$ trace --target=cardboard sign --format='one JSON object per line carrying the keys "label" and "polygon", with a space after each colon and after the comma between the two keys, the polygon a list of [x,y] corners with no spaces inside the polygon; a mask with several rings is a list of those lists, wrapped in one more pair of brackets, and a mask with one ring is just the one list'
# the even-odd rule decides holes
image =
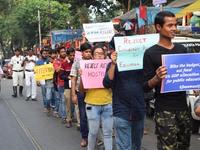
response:
{"label": "cardboard sign", "polygon": [[195,53],[191,54],[182,54],[166,55],[162,55],[162,59],[163,65],[165,65],[167,69],[167,74],[165,78],[165,79],[162,80],[161,93],[179,91],[198,90],[200,89],[200,55],[199,53],[193,54]]}
{"label": "cardboard sign", "polygon": [[116,52],[118,53],[117,60],[117,64],[119,72],[120,71],[124,71],[142,69],[143,67],[143,57],[145,50],[154,45],[158,43],[159,39],[159,35],[157,34],[148,34],[146,35],[128,36],[119,37],[115,37],[114,39]]}
{"label": "cardboard sign", "polygon": [[45,80],[52,79],[53,78],[54,70],[53,64],[44,64],[46,65],[36,66],[34,67],[35,77],[36,77],[36,81]]}
{"label": "cardboard sign", "polygon": [[82,58],[82,53],[79,51],[75,51],[75,56],[74,60],[77,60]]}
{"label": "cardboard sign", "polygon": [[111,60],[109,59],[106,59],[102,60],[81,60],[80,62],[80,66],[82,70],[82,80],[84,88],[84,89],[99,88],[104,88],[103,83],[102,84],[103,80],[105,74],[106,68],[108,64]]}
{"label": "cardboard sign", "polygon": [[114,35],[114,27],[112,22],[107,22],[103,23],[95,23],[87,24],[83,24],[84,32],[85,30],[85,35],[89,42],[101,42],[105,41],[106,42],[110,42],[112,38]]}

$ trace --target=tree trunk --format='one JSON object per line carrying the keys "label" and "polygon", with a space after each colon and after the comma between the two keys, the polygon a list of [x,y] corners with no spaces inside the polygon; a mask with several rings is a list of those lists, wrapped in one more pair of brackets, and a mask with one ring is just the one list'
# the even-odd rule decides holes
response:
{"label": "tree trunk", "polygon": [[0,46],[3,53],[3,58],[6,58],[6,54],[4,49],[3,40],[4,39],[0,38]]}
{"label": "tree trunk", "polygon": [[131,1],[133,0],[128,0],[128,3],[127,12],[130,11],[131,7]]}

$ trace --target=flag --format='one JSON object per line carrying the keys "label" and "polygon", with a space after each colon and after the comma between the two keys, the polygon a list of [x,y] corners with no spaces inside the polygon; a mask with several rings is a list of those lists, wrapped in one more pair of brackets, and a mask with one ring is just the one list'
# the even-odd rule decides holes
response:
{"label": "flag", "polygon": [[147,10],[145,6],[139,6],[140,13],[138,14],[140,14],[140,18],[145,19],[146,19],[146,14]]}

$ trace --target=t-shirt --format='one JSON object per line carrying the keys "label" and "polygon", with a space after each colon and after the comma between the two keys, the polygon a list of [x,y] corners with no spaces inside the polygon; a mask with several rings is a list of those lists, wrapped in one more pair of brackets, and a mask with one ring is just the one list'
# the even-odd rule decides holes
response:
{"label": "t-shirt", "polygon": [[88,104],[97,105],[104,105],[108,104],[112,102],[112,97],[111,90],[109,89],[102,88],[98,89],[88,89],[86,92],[85,102]]}
{"label": "t-shirt", "polygon": [[[158,45],[155,45],[146,50],[143,58],[143,62],[144,80],[144,87],[143,85],[145,92],[151,91],[149,90],[153,89],[148,86],[148,81],[153,78],[156,74],[156,70],[162,65],[162,61],[161,58],[162,54],[174,54],[187,53],[187,51],[185,47],[179,44],[175,44],[173,48],[171,49],[170,50]],[[188,108],[186,98],[186,91],[178,92],[160,93],[161,86],[161,82],[155,86],[155,95],[154,95],[156,100],[155,103],[155,111],[160,111],[169,110],[167,111],[176,110],[187,110]]]}
{"label": "t-shirt", "polygon": [[77,92],[78,90],[78,89],[80,82],[80,76],[78,76],[78,71],[80,68],[80,62],[82,59],[83,58],[79,59],[75,61],[74,62],[71,69],[70,76],[77,77],[76,82],[76,87],[75,88]]}
{"label": "t-shirt", "polygon": [[[60,67],[61,67],[61,66],[64,61],[64,60],[60,58],[61,59],[57,59],[53,61],[53,65],[55,70]],[[60,76],[60,72],[59,70],[57,78],[57,82],[58,86],[64,87],[64,80],[61,80],[59,76]]]}

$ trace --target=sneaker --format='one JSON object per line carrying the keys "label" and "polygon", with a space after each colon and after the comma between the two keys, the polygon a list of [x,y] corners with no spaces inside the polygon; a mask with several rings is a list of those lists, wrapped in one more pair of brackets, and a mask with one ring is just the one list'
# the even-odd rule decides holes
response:
{"label": "sneaker", "polygon": [[80,145],[82,146],[80,147],[86,147],[88,143],[88,140],[85,138],[83,138]]}

